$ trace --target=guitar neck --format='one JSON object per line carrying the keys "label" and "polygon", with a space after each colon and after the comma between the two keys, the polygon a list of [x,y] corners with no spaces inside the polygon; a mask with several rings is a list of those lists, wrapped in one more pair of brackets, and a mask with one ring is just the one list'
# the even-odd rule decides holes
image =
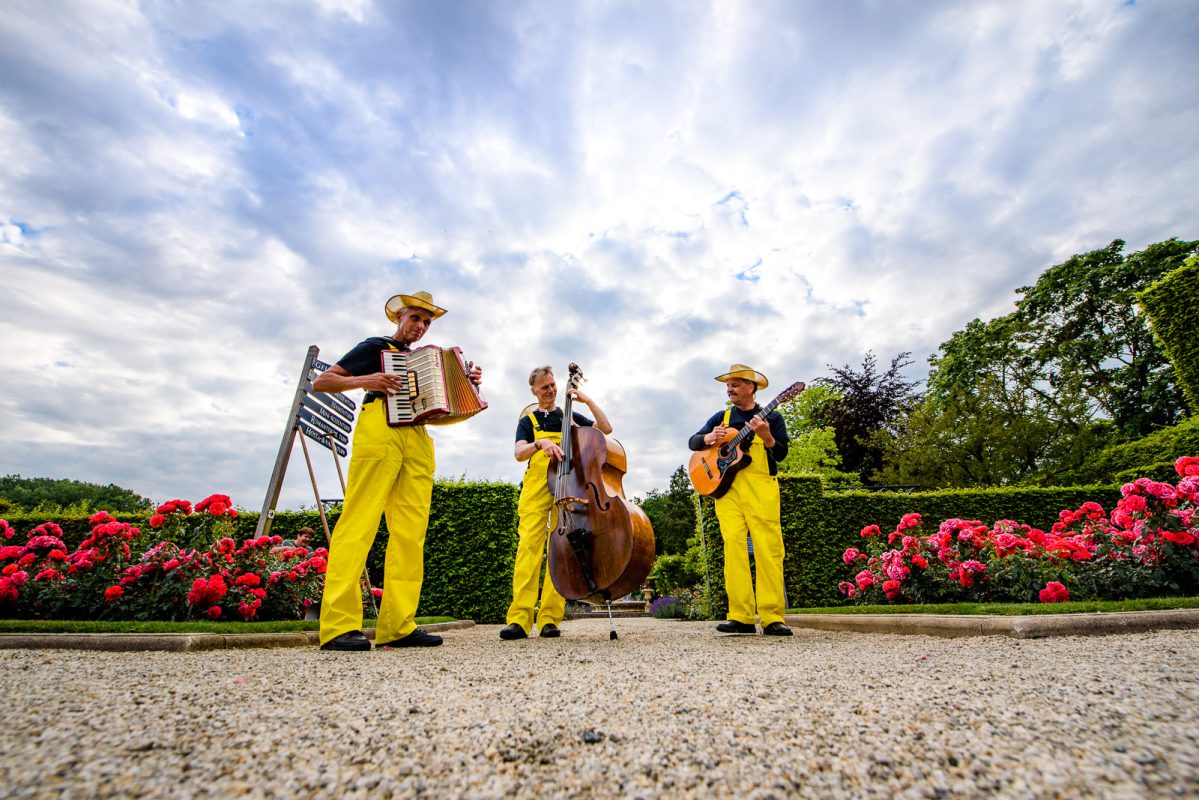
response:
{"label": "guitar neck", "polygon": [[[749,436],[754,432],[747,424],[728,445],[733,446],[738,446]],[[778,405],[779,399],[777,397],[760,410],[760,412],[754,416],[759,419],[764,419]]]}

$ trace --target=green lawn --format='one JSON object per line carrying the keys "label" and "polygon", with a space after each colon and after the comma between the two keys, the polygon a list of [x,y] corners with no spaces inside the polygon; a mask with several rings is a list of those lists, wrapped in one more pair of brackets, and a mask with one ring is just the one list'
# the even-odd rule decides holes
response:
{"label": "green lawn", "polygon": [[1042,604],[1038,603],[1017,604],[1013,603],[968,603],[946,604],[848,606],[788,609],[788,614],[897,614],[1002,615],[1033,615],[1161,610],[1168,609],[1199,608],[1199,597],[1177,597],[1114,601],[1091,601]]}
{"label": "green lawn", "polygon": [[[0,633],[206,633],[227,634],[250,633],[271,633],[319,630],[319,621],[229,622],[195,621],[181,622],[165,622],[45,620],[0,620]],[[453,621],[452,617],[418,617],[415,622],[419,625]],[[374,627],[375,620],[365,619],[364,627]]]}

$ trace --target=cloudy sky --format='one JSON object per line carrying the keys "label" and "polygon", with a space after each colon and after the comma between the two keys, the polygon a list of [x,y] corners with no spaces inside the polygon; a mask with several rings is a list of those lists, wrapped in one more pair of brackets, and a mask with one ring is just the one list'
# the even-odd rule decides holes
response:
{"label": "cloudy sky", "polygon": [[[734,361],[755,365],[779,388],[875,352],[883,364],[901,350],[914,353],[913,377],[924,377],[926,357],[972,318],[1006,313],[1018,288],[1052,264],[1123,237],[1131,250],[1173,236],[1199,239],[1199,5],[1190,0],[934,2],[759,1],[516,2],[135,2],[8,0],[0,17],[0,334],[6,368],[0,381],[0,472],[119,483],[157,501],[226,492],[244,508],[260,508],[305,352],[312,343],[332,362],[363,338],[392,331],[381,308],[389,295],[424,289],[451,312],[433,326],[425,342],[457,346],[484,367],[489,410],[465,423],[435,431],[441,476],[520,481],[511,446],[531,367],[579,362],[629,454],[628,494],[661,488],[686,457],[685,440],[724,400],[713,378]],[[300,458],[291,461],[280,507],[314,503]],[[313,447],[323,496],[341,496],[330,454]]]}

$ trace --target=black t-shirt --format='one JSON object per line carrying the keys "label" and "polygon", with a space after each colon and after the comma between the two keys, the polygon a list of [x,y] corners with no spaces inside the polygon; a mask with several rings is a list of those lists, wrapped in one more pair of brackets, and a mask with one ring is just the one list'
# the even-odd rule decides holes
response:
{"label": "black t-shirt", "polygon": [[[561,408],[556,408],[550,412],[544,412],[537,408],[532,413],[536,415],[542,430],[546,432],[561,432],[563,423],[564,413]],[[532,423],[526,414],[520,418],[516,431],[515,441],[533,442],[535,438],[535,433]],[[592,420],[576,412],[572,412],[574,424],[589,428],[595,424]]]}
{"label": "black t-shirt", "polygon": [[382,351],[390,349],[389,344],[399,350],[405,351],[410,349],[408,345],[399,342],[389,337],[370,337],[357,345],[336,363],[352,376],[362,376],[380,372],[382,368],[380,355]]}

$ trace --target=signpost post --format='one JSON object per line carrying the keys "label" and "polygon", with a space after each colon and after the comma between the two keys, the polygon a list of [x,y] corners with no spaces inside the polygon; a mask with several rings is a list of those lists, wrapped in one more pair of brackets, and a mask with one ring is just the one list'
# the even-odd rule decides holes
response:
{"label": "signpost post", "polygon": [[[256,537],[269,534],[287,466],[289,462],[297,433],[301,436],[300,442],[312,485],[318,511],[327,542],[331,540],[331,534],[318,487],[310,455],[305,440],[310,439],[331,451],[341,484],[343,499],[346,488],[339,457],[347,457],[348,451],[344,445],[348,445],[357,407],[353,400],[340,393],[327,394],[311,390],[316,375],[329,369],[330,365],[317,359],[319,348],[313,345],[308,348],[262,508],[255,533]],[[364,569],[363,580],[372,609],[377,617],[378,611],[368,574]]]}

